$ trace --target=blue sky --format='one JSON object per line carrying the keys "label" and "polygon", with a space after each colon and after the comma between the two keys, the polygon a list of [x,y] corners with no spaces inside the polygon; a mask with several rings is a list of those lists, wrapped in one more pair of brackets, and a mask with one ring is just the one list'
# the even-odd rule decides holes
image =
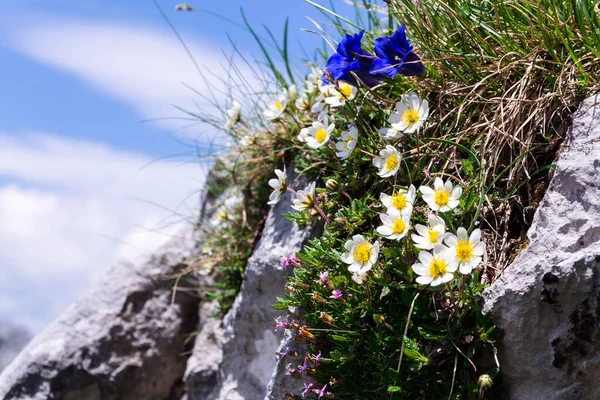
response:
{"label": "blue sky", "polygon": [[[180,116],[173,106],[211,111],[184,83],[205,94],[208,89],[151,0],[122,1],[116,0],[0,0],[0,320],[10,319],[37,333],[112,265],[122,259],[134,259],[176,234],[183,221],[194,217],[207,167],[199,165],[193,154],[193,139],[208,143],[216,138],[214,130],[177,119],[146,120]],[[305,50],[323,46],[319,37],[299,30],[313,26],[304,16],[324,22],[319,12],[301,0],[266,0],[188,1],[198,9],[193,12],[175,12],[176,1],[157,0],[184,38],[190,49],[216,86],[227,74],[223,52],[230,55],[233,42],[250,61],[260,57],[257,45],[241,25],[239,7],[243,7],[249,20],[260,32],[263,23],[281,38],[286,17],[290,16],[290,53],[300,60]],[[349,6],[338,0],[341,12]],[[241,65],[242,73],[249,74],[249,69]],[[227,102],[226,96],[219,96],[219,102]]]}

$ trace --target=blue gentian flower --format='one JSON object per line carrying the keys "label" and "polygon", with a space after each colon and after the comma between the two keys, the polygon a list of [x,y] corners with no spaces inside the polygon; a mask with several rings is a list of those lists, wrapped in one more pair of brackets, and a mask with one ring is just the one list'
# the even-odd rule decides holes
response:
{"label": "blue gentian flower", "polygon": [[374,49],[377,56],[372,65],[370,71],[371,74],[379,74],[388,76],[389,78],[393,78],[398,74],[406,76],[418,76],[423,75],[425,71],[425,67],[418,56],[413,53],[413,46],[410,45],[410,41],[406,37],[406,26],[403,24],[400,28],[393,33],[390,37],[384,37],[375,39],[374,44]]}
{"label": "blue gentian flower", "polygon": [[328,60],[325,69],[326,73],[323,76],[323,84],[328,84],[330,81],[328,74],[332,77],[334,81],[342,80],[359,87],[354,74],[364,83],[370,87],[374,86],[380,82],[382,78],[369,74],[375,57],[361,49],[361,42],[365,30],[353,35],[346,34],[339,43],[336,52]]}

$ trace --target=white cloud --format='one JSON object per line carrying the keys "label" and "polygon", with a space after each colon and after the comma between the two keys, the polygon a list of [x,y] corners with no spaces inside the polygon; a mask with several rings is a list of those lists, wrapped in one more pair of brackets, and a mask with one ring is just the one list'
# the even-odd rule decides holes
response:
{"label": "white cloud", "polygon": [[[0,177],[8,181],[0,187],[0,312],[36,331],[54,318],[112,264],[122,257],[134,258],[145,252],[154,250],[178,230],[184,217],[193,218],[199,203],[199,196],[195,193],[203,185],[206,169],[197,165],[156,162],[145,156],[116,150],[102,144],[61,139],[55,136],[40,134],[25,135],[18,139],[0,133]],[[147,202],[155,203],[182,215],[173,214]]]}
{"label": "white cloud", "polygon": [[[19,24],[11,24],[4,44],[41,62],[74,74],[97,89],[132,106],[145,118],[183,116],[173,105],[192,111],[216,112],[211,105],[183,84],[189,85],[200,93],[209,96],[209,87],[214,87],[216,98],[221,105],[226,101],[225,86],[221,80],[228,81],[228,62],[220,47],[206,41],[196,39],[186,39],[186,43],[199,65],[207,80],[203,79],[173,33],[167,30],[138,25],[110,23],[98,21],[68,19],[51,16],[19,18]],[[250,84],[254,85],[257,81],[248,67],[240,62],[237,66]],[[182,128],[188,123],[166,120],[167,126]],[[245,96],[240,93],[237,97],[241,102]],[[192,136],[197,135],[199,131],[187,132]]]}

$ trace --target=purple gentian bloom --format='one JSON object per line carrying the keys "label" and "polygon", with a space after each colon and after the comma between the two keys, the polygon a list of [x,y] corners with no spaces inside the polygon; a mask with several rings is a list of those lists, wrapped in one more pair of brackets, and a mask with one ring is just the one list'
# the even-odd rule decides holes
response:
{"label": "purple gentian bloom", "polygon": [[312,382],[305,382],[304,385],[304,391],[302,393],[302,397],[305,397],[306,394],[310,392],[311,388],[314,386]]}
{"label": "purple gentian bloom", "polygon": [[332,291],[332,295],[329,297],[333,299],[338,299],[342,297],[343,296],[343,292],[339,289],[336,289]]}
{"label": "purple gentian bloom", "polygon": [[365,30],[353,35],[346,34],[338,44],[336,53],[329,58],[325,67],[325,72],[322,79],[324,84],[330,83],[327,73],[336,81],[341,80],[345,81],[355,86],[358,86],[357,81],[352,73],[356,74],[362,82],[370,88],[381,82],[380,77],[371,75],[370,71],[375,57],[361,49],[361,42]]}
{"label": "purple gentian bloom", "polygon": [[403,24],[400,28],[393,33],[390,37],[383,37],[375,39],[374,44],[374,49],[377,56],[370,69],[370,74],[378,74],[385,75],[392,79],[398,74],[406,76],[419,76],[423,75],[425,71],[425,67],[418,56],[413,53],[413,48],[406,36],[406,26]]}
{"label": "purple gentian bloom", "polygon": [[326,388],[327,388],[327,384],[325,385],[324,385],[318,393],[318,398],[320,398],[324,396]]}

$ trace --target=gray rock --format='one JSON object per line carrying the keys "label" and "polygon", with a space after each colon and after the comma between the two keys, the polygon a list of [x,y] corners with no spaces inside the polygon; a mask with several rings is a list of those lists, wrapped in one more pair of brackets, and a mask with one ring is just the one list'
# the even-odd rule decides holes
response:
{"label": "gray rock", "polygon": [[69,400],[92,399],[158,399],[177,398],[186,359],[183,355],[187,336],[196,329],[198,298],[180,292],[174,296],[164,275],[178,271],[183,260],[196,252],[197,232],[191,228],[160,251],[142,262],[134,264],[124,263],[117,265],[82,298],[75,303],[61,316],[30,342],[16,359],[0,374],[0,398],[4,400],[19,399],[62,399]]}
{"label": "gray rock", "polygon": [[[201,396],[196,396],[198,375],[201,374],[200,381],[211,375],[213,370],[204,363],[198,364],[207,355],[191,356],[186,375],[187,396],[189,400],[211,399],[228,400],[241,399],[252,400],[265,398],[267,387],[276,365],[276,352],[280,345],[283,333],[274,331],[275,319],[282,313],[272,308],[277,296],[283,296],[285,283],[281,260],[289,254],[299,251],[304,243],[317,229],[301,229],[296,225],[282,218],[281,214],[290,210],[292,196],[287,192],[278,204],[270,210],[260,239],[248,263],[242,287],[232,307],[223,320],[222,359],[218,372],[218,381],[210,396],[206,397],[203,391]],[[205,351],[203,347],[212,345],[201,344],[205,340],[203,336],[199,336],[193,353]],[[307,183],[305,179],[299,179],[293,186],[303,188]],[[295,177],[290,176],[290,183]]]}
{"label": "gray rock", "polygon": [[528,233],[530,244],[503,273],[499,279],[484,293],[486,311],[492,311],[495,322],[504,332],[498,355],[509,400],[600,400],[600,272],[600,98],[593,97],[585,101],[575,115],[569,142],[561,152],[551,184],[535,215],[533,224]]}
{"label": "gray rock", "polygon": [[[291,364],[293,369],[303,362],[303,358],[307,351],[307,346],[294,340],[295,334],[293,330],[289,329],[285,331],[283,339],[276,355],[276,364],[267,389],[267,394],[264,400],[275,400],[286,399],[285,394],[289,393],[297,395],[303,391],[305,380],[300,379],[296,379],[290,376],[287,369],[288,365]],[[288,349],[296,352],[301,358],[295,358],[284,354]]]}
{"label": "gray rock", "polygon": [[31,334],[26,330],[15,325],[8,321],[2,321],[0,324],[0,372],[16,357],[24,346],[28,343],[31,338]]}

